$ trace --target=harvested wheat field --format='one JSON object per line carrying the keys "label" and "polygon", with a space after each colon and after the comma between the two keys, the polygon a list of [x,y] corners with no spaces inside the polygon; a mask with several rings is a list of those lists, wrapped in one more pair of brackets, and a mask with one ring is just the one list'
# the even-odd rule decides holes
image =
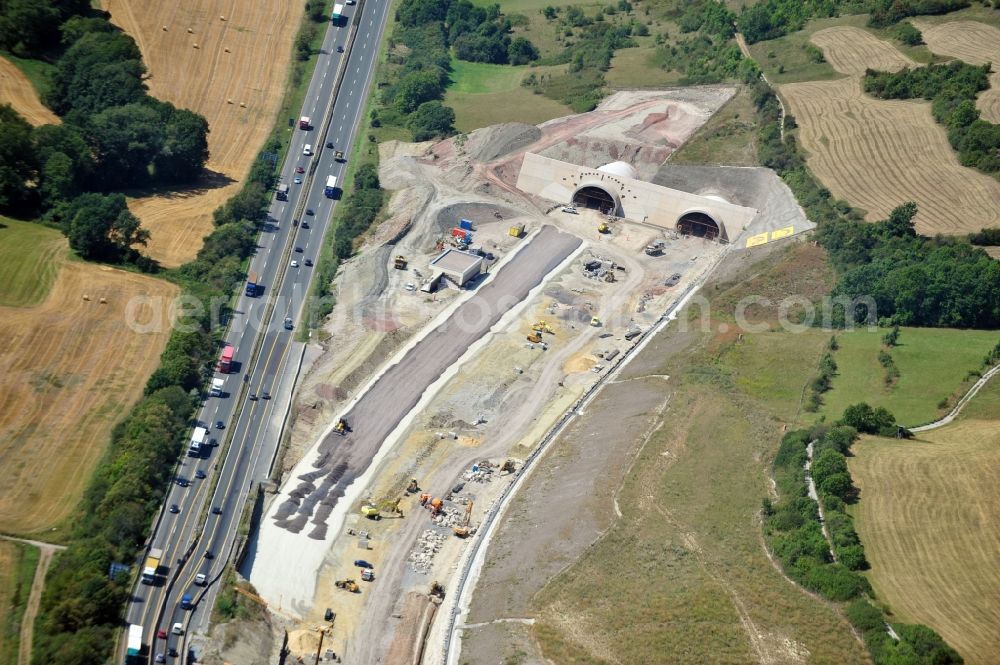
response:
{"label": "harvested wheat field", "polygon": [[292,43],[305,8],[302,2],[287,0],[178,0],[170,3],[133,0],[105,0],[102,7],[111,13],[113,21],[136,39],[150,74],[148,84],[152,95],[203,114],[210,124],[208,170],[214,173],[188,193],[150,196],[135,200],[129,205],[152,235],[147,252],[166,266],[175,266],[193,258],[211,227],[211,211],[234,193],[271,129],[282,98],[291,58]]}
{"label": "harvested wheat field", "polygon": [[10,61],[0,55],[0,103],[8,103],[32,125],[55,124],[60,123],[60,119],[50,110],[41,103],[35,89],[25,75]]}
{"label": "harvested wheat field", "polygon": [[936,629],[971,665],[995,663],[1000,649],[1000,604],[1000,568],[995,564],[1000,557],[1000,430],[996,421],[968,420],[923,434],[923,441],[868,439],[855,446],[855,457],[849,459],[850,470],[861,491],[861,500],[855,511],[857,528],[872,566],[870,577],[878,595],[903,622],[922,622]]}
{"label": "harvested wheat field", "polygon": [[907,67],[917,67],[916,63],[901,53],[890,43],[879,39],[867,31],[852,26],[837,26],[818,31],[810,37],[810,41],[822,50],[826,59],[834,69],[841,73],[858,76],[862,76],[867,68],[895,72]]}
{"label": "harvested wheat field", "polygon": [[936,24],[914,20],[913,24],[920,30],[929,49],[936,54],[957,58],[970,64],[981,65],[989,62],[993,63],[993,72],[990,77],[990,88],[980,93],[977,100],[977,107],[981,112],[983,119],[1000,125],[1000,29],[977,21],[958,21]]}
{"label": "harvested wheat field", "polygon": [[[140,334],[126,326],[126,316],[140,323],[150,323],[155,315],[166,322],[169,302],[179,291],[174,285],[150,277],[72,260],[64,264],[42,304],[27,308],[0,307],[0,374],[4,379],[0,415],[0,459],[4,459],[4,472],[0,477],[0,532],[27,534],[40,532],[58,524],[74,510],[75,504],[107,442],[112,427],[141,394],[144,383],[157,365],[169,333],[165,323],[156,333]],[[143,296],[153,299],[149,304],[132,299]]]}
{"label": "harvested wheat field", "polygon": [[[911,199],[920,206],[915,224],[922,234],[962,234],[1000,224],[1000,181],[960,165],[943,128],[934,121],[927,101],[876,100],[862,92],[860,74],[868,66],[897,70],[909,62],[900,54],[896,57],[886,54],[887,45],[860,29],[834,28],[816,33],[828,60],[849,77],[833,81],[814,81],[782,85],[780,89],[800,127],[799,139],[809,153],[808,166],[833,195],[865,210],[870,221],[885,218],[894,207]],[[874,62],[862,59],[868,54]]]}

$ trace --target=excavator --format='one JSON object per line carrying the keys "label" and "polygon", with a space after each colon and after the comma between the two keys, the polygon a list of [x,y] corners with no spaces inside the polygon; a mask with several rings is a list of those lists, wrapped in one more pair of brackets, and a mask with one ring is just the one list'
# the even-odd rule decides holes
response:
{"label": "excavator", "polygon": [[344,418],[340,418],[335,425],[334,430],[338,435],[345,436],[350,430],[347,422]]}
{"label": "excavator", "polygon": [[471,533],[469,526],[472,510],[475,503],[471,500],[467,505],[465,513],[461,525],[453,527],[453,533],[460,538],[467,538]]}
{"label": "excavator", "polygon": [[416,478],[412,478],[406,490],[407,493],[412,494],[417,493],[419,490],[418,482]]}
{"label": "excavator", "polygon": [[514,473],[515,469],[515,463],[513,459],[507,459],[501,468],[499,473]]}
{"label": "excavator", "polygon": [[358,585],[355,580],[351,579],[345,580],[339,580],[335,581],[335,587],[339,588],[352,593],[359,593],[360,589]]}
{"label": "excavator", "polygon": [[532,325],[532,330],[537,333],[541,334],[543,332],[551,334],[554,334],[554,329],[544,320],[540,320]]}
{"label": "excavator", "polygon": [[438,498],[432,498],[432,495],[428,493],[422,493],[420,496],[420,504],[431,511],[433,515],[437,515],[440,513],[443,503],[442,499]]}
{"label": "excavator", "polygon": [[377,521],[383,517],[383,512],[388,517],[403,517],[403,512],[399,505],[401,499],[398,498],[392,501],[385,501],[377,505],[371,502],[362,505],[360,512],[365,517]]}

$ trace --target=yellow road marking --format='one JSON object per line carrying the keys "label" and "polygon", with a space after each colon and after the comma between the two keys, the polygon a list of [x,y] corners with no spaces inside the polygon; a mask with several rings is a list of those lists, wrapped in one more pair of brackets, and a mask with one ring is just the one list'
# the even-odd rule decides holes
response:
{"label": "yellow road marking", "polygon": [[781,229],[775,230],[771,232],[770,236],[770,240],[775,240],[787,237],[793,235],[794,231],[794,226],[789,226]]}
{"label": "yellow road marking", "polygon": [[746,247],[749,248],[765,244],[768,240],[768,233],[764,232],[753,236],[750,236],[747,240]]}

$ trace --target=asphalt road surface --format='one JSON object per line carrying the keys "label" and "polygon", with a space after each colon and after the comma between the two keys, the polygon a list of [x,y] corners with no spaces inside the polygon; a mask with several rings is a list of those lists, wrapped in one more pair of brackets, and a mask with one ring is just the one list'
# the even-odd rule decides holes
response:
{"label": "asphalt road surface", "polygon": [[[243,382],[261,398],[286,371],[295,332],[282,325],[286,316],[297,322],[313,274],[304,259],[317,260],[336,200],[323,195],[328,174],[336,177],[341,188],[346,165],[334,160],[334,149],[349,155],[370,85],[389,3],[369,1],[362,6],[348,6],[340,26],[329,26],[300,115],[311,116],[313,126],[309,131],[295,128],[280,180],[290,186],[288,201],[274,201],[249,270],[258,273],[265,290],[256,297],[240,296],[226,342],[235,346],[235,373],[215,375],[225,379],[223,396],[206,399],[198,418],[212,429],[210,435],[222,443],[228,432],[232,440],[224,458],[220,460],[220,447],[212,447],[200,457],[183,457],[177,471],[177,483],[171,488],[151,546],[163,549],[164,579],[157,585],[137,584],[127,611],[127,622],[144,626],[144,642],[151,646],[150,659],[173,648],[183,654],[184,638],[169,633],[175,622],[183,625],[186,634],[196,615],[180,607],[180,596],[190,593],[199,604],[195,607],[198,625],[204,625],[217,589],[194,586],[195,575],[204,574],[210,583],[221,574],[229,553],[251,481],[265,479],[278,441],[263,436],[268,423],[282,415],[275,412],[275,399],[237,400]],[[336,74],[345,55],[337,52],[337,46],[345,47],[350,24],[360,7],[362,14],[331,115],[327,139],[335,147],[329,150],[321,140],[321,123],[333,93]],[[294,182],[297,166],[307,172],[299,176],[308,184],[307,174],[315,174],[308,192]],[[216,473],[219,479],[209,502],[222,513],[210,513],[200,524]],[[304,208],[315,214],[302,216],[302,225],[293,224],[294,212],[304,196]],[[256,362],[250,362],[260,335],[263,339]],[[265,317],[267,299],[274,300],[273,315]],[[303,155],[304,144],[311,144],[314,155]],[[168,631],[166,640],[154,637],[160,629]],[[196,479],[198,470],[206,473],[206,479]],[[224,429],[216,429],[215,422],[222,421]],[[166,510],[175,504],[177,513]]]}
{"label": "asphalt road surface", "polygon": [[276,524],[294,533],[307,530],[308,537],[321,540],[327,538],[327,520],[332,510],[353,480],[365,472],[385,439],[420,400],[422,394],[508,311],[581,244],[580,238],[546,227],[471,298],[457,308],[448,320],[423,338],[395,365],[386,370],[344,417],[351,430],[345,435],[330,432],[320,444],[314,466],[316,470],[299,477],[299,485],[290,492],[274,514]]}

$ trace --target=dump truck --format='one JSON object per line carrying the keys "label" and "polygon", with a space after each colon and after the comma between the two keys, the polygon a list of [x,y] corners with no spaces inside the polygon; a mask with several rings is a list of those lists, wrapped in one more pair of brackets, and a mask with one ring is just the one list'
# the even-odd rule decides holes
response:
{"label": "dump truck", "polygon": [[250,297],[256,297],[261,292],[262,288],[259,276],[256,272],[252,271],[248,272],[247,281],[245,289],[245,294]]}
{"label": "dump truck", "polygon": [[230,373],[232,370],[232,366],[234,354],[234,347],[231,345],[225,345],[221,354],[218,367],[218,371],[221,373]]}
{"label": "dump truck", "polygon": [[209,391],[210,396],[215,397],[222,396],[223,392],[224,383],[224,379],[218,378],[213,378],[211,384],[210,393]]}
{"label": "dump truck", "polygon": [[305,130],[309,130],[311,127],[311,120],[309,116],[301,116],[299,120],[299,128]]}
{"label": "dump truck", "polygon": [[520,238],[524,234],[525,226],[524,224],[518,224],[512,225],[509,229],[509,234],[511,237]]}
{"label": "dump truck", "polygon": [[156,548],[151,548],[147,556],[141,578],[143,583],[150,584],[154,584],[158,577],[163,554],[162,549]]}

